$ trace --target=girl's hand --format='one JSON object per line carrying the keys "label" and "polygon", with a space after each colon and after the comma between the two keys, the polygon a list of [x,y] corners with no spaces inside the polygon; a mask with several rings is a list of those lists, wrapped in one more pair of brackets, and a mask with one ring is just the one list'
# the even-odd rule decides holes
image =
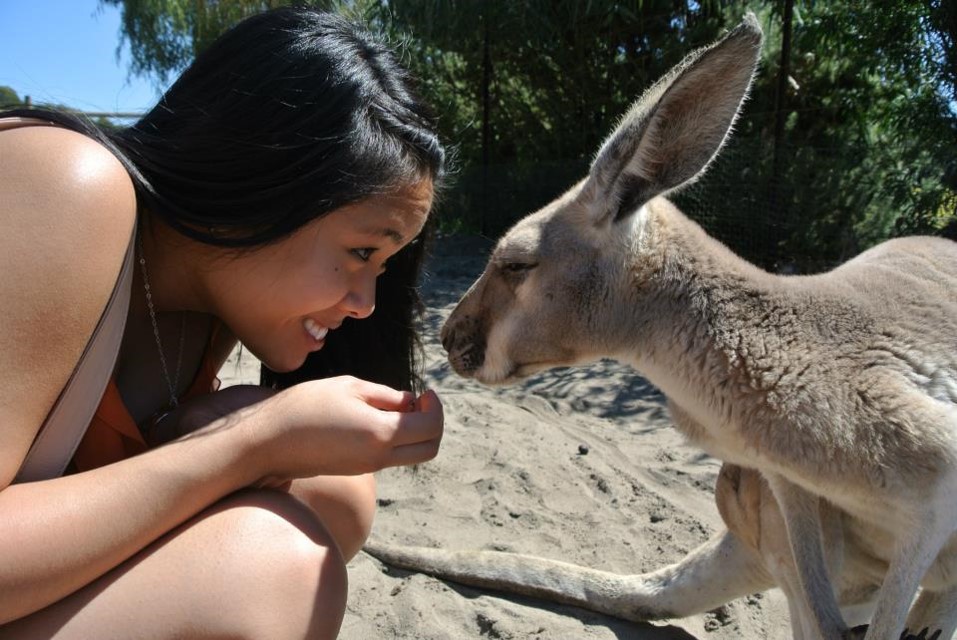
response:
{"label": "girl's hand", "polygon": [[416,398],[410,393],[351,377],[346,376],[305,382],[287,389],[242,413],[249,412],[250,419],[243,422],[254,429],[249,435],[257,445],[255,452],[263,466],[265,483],[274,484],[295,478],[319,475],[357,475],[376,471],[386,467],[415,464],[432,459],[437,454],[444,428],[443,408],[436,393],[429,391]]}
{"label": "girl's hand", "polygon": [[160,421],[144,430],[144,435],[151,448],[191,433],[231,413],[258,403],[277,394],[274,389],[252,385],[235,385],[216,392],[194,398],[180,404],[178,408],[162,417]]}

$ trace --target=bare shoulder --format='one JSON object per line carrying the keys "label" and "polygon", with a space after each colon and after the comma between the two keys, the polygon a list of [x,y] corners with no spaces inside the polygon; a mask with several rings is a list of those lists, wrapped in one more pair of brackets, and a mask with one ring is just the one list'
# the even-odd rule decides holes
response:
{"label": "bare shoulder", "polygon": [[137,210],[132,182],[121,164],[104,146],[80,134],[56,127],[30,126],[0,132],[0,264],[0,299],[3,311],[0,326],[0,489],[11,481],[45,417],[76,364],[110,296],[124,256]]}
{"label": "bare shoulder", "polygon": [[[6,204],[17,204],[16,198],[28,198],[31,204],[44,207],[37,210],[37,214],[59,215],[59,205],[65,201],[76,206],[95,205],[99,213],[86,222],[93,224],[104,222],[121,222],[123,217],[129,218],[135,211],[129,210],[134,204],[133,184],[121,163],[112,153],[98,142],[79,133],[52,126],[27,126],[4,131],[0,135],[0,169],[3,179],[0,183],[0,195]],[[0,210],[5,222],[14,222],[8,217],[17,215],[16,211]]]}

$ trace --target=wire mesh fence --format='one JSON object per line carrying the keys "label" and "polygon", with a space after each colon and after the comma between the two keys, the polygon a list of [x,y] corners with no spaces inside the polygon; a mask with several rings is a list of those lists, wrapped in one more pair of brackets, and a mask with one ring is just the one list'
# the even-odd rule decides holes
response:
{"label": "wire mesh fence", "polygon": [[[930,197],[916,185],[908,187],[905,176],[898,177],[899,186],[891,185],[886,172],[870,172],[867,157],[869,150],[840,147],[784,147],[776,165],[772,146],[762,139],[732,140],[700,180],[669,196],[684,212],[737,253],[763,267],[777,272],[812,273],[827,270],[881,240],[913,231],[944,234],[947,222],[956,220],[953,195],[945,191]],[[470,231],[495,239],[523,216],[547,204],[586,175],[591,157],[530,164],[499,164],[465,167],[456,174],[439,204],[440,224],[447,229]]]}

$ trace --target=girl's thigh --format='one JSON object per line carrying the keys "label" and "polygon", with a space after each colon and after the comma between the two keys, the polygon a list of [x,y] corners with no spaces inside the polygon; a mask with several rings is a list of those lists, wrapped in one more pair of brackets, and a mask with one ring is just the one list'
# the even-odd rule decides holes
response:
{"label": "girl's thigh", "polygon": [[268,490],[245,490],[226,498],[167,534],[102,577],[60,601],[25,618],[0,627],[0,639],[67,638],[319,638],[335,638],[341,623],[347,594],[345,564],[335,539],[313,510],[283,492]]}

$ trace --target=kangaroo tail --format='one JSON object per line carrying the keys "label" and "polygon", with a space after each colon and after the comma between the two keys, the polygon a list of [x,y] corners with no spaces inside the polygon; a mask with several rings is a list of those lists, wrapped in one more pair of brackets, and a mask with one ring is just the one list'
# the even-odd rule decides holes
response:
{"label": "kangaroo tail", "polygon": [[648,574],[620,575],[539,557],[491,551],[450,551],[432,548],[395,546],[372,540],[366,543],[364,550],[384,563],[470,586],[523,595],[575,606],[631,621],[643,621],[682,617],[714,609],[735,598],[773,586],[758,557],[726,530],[703,544],[679,562]]}

